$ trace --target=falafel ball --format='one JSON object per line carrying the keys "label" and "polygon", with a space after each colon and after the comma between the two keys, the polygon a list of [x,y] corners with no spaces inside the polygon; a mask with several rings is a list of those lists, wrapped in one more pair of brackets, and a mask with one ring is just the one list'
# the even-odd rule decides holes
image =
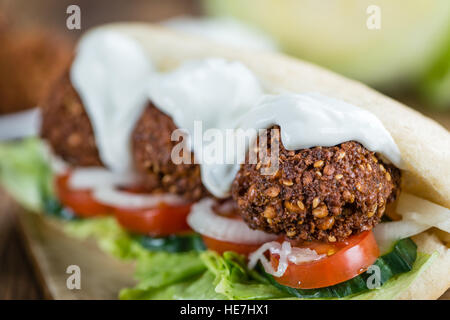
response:
{"label": "falafel ball", "polygon": [[73,87],[69,78],[69,74],[67,72],[56,84],[53,88],[51,93],[42,105],[42,115],[41,136],[47,140],[55,153],[70,164],[76,166],[102,166],[95,140],[94,132],[89,119],[79,96]]}
{"label": "falafel ball", "polygon": [[260,173],[261,164],[243,164],[232,185],[232,195],[238,205],[242,217],[251,228],[277,234],[283,234],[292,239],[308,241],[313,240],[330,242],[341,241],[353,234],[372,229],[380,220],[388,204],[394,200],[399,190],[400,180],[400,171],[393,166],[383,162],[377,154],[366,149],[358,142],[350,141],[331,147],[317,147],[294,151],[286,150],[279,138],[269,135],[267,146],[269,154],[272,146],[279,145],[279,164],[278,171],[272,175],[264,175]]}
{"label": "falafel ball", "polygon": [[72,58],[72,46],[66,40],[42,30],[11,30],[7,28],[0,33],[0,114],[6,114],[24,110],[35,107],[43,101],[47,95],[54,81],[60,77]]}
{"label": "falafel ball", "polygon": [[[170,140],[172,132],[177,129],[171,118],[149,103],[137,123],[132,135],[132,149],[135,167],[141,174],[142,189],[149,192],[157,190],[177,194],[188,200],[197,200],[204,196],[206,192],[201,182],[199,165],[193,164],[174,164],[171,159],[172,147],[178,143]],[[94,132],[88,116],[81,100],[71,83],[67,72],[54,87],[51,94],[42,107],[42,119],[41,136],[48,141],[55,153],[74,166],[103,166],[96,144]]]}
{"label": "falafel ball", "polygon": [[200,199],[208,194],[201,181],[200,168],[198,164],[194,164],[193,156],[190,152],[186,156],[190,158],[190,164],[175,164],[171,158],[173,148],[180,142],[176,141],[171,141],[172,132],[177,129],[172,119],[167,115],[162,112],[153,105],[149,105],[144,111],[133,132],[132,139],[132,149],[136,168],[145,175],[157,175],[161,183],[163,189],[171,193],[178,194],[189,200],[195,201]]}

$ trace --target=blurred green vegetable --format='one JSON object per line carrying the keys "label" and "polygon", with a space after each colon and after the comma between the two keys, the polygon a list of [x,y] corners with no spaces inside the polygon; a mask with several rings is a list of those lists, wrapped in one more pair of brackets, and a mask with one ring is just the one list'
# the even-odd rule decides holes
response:
{"label": "blurred green vegetable", "polygon": [[43,208],[43,196],[51,192],[51,170],[47,161],[45,148],[42,142],[36,138],[32,138],[17,142],[0,142],[0,184],[19,202],[25,207],[30,210],[39,211]]}
{"label": "blurred green vegetable", "polygon": [[[426,99],[430,102],[432,106],[442,110],[446,109],[450,109],[450,40],[449,40],[444,51],[442,49],[442,54],[436,61],[422,82],[421,89],[422,93]],[[450,31],[448,38],[450,39]]]}
{"label": "blurred green vegetable", "polygon": [[[347,0],[325,1],[297,0],[204,0],[204,6],[207,12],[216,16],[234,17],[264,31],[278,41],[283,51],[301,58],[318,64],[381,89],[393,90],[402,87],[416,87],[424,82],[424,91],[431,100],[443,105],[450,106],[450,0],[412,0],[408,1],[378,0]],[[371,4],[380,7],[381,29],[368,29],[367,20],[373,15],[373,11],[366,12]],[[447,54],[441,53],[447,49]],[[424,75],[428,75],[425,82]]]}

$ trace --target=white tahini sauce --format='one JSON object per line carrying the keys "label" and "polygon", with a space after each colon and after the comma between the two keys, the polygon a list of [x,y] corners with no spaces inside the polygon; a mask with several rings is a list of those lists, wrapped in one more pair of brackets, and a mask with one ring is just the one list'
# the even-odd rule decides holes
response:
{"label": "white tahini sauce", "polygon": [[[237,128],[237,122],[243,113],[250,112],[264,93],[258,80],[249,69],[239,62],[229,62],[222,59],[207,59],[205,60],[188,62],[172,72],[153,77],[148,87],[150,100],[162,111],[172,117],[177,127],[185,129],[190,137],[195,137],[195,141],[190,141],[190,146],[197,158],[203,157],[201,165],[202,182],[209,191],[217,197],[223,197],[228,194],[230,186],[240,166],[207,161],[208,144],[198,139],[199,135],[194,134],[194,125],[195,121],[201,120],[203,133],[209,129],[222,130]],[[234,150],[223,150],[230,153]]]}
{"label": "white tahini sauce", "polygon": [[0,117],[0,141],[5,140],[9,140],[22,138],[34,136],[38,135],[41,125],[41,113],[40,108],[32,108],[34,109],[27,110],[5,115]]}
{"label": "white tahini sauce", "polygon": [[202,157],[201,170],[203,184],[215,197],[224,198],[229,196],[230,186],[243,161],[248,144],[226,149],[224,144],[224,153],[231,154],[232,158],[238,160],[233,164],[209,163],[205,160],[214,157],[208,154],[208,143],[197,140],[198,135],[194,134],[194,120],[202,120],[202,130],[215,129],[222,130],[225,137],[225,129],[264,129],[278,124],[281,128],[281,139],[286,149],[296,150],[318,146],[333,146],[346,141],[354,140],[361,143],[370,150],[378,152],[398,166],[402,165],[400,153],[394,141],[379,119],[370,112],[350,104],[315,93],[264,95],[262,86],[250,70],[238,62],[230,62],[220,59],[208,59],[200,61],[189,62],[172,72],[154,76],[149,86],[149,97],[160,110],[172,117],[177,127],[186,129],[189,135],[195,139],[190,145],[196,156]]}
{"label": "white tahini sauce", "polygon": [[[276,277],[282,277],[288,267],[289,263],[300,264],[307,262],[315,261],[323,258],[327,255],[321,254],[317,254],[317,252],[311,249],[307,248],[292,247],[289,241],[283,241],[283,243],[274,241],[270,242],[267,242],[263,244],[255,251],[249,255],[249,260],[248,265],[249,269],[254,269],[259,260],[260,261],[266,272]],[[278,265],[276,270],[269,261],[266,257],[264,252],[268,251],[272,254],[278,255]]]}
{"label": "white tahini sauce", "polygon": [[[159,109],[171,117],[177,126],[188,134],[190,148],[198,158],[208,158],[208,144],[200,141],[194,131],[194,121],[202,121],[202,130],[214,129],[218,130],[254,128],[267,128],[273,125],[280,125],[282,143],[289,151],[318,146],[332,146],[350,140],[358,141],[368,149],[377,152],[401,168],[401,158],[399,150],[391,136],[376,116],[356,106],[315,93],[266,95],[264,89],[255,75],[243,63],[214,58],[187,62],[171,72],[163,73],[154,72],[151,62],[137,41],[117,32],[97,30],[84,37],[78,48],[78,54],[71,71],[72,83],[80,95],[93,125],[97,143],[102,161],[111,169],[116,171],[127,170],[131,167],[130,134],[147,101],[151,100]],[[202,182],[215,197],[227,197],[233,180],[239,168],[240,164],[219,164],[202,161],[201,166]],[[232,150],[223,146],[225,153],[245,154],[242,150]]]}
{"label": "white tahini sauce", "polygon": [[398,148],[390,134],[375,115],[366,110],[342,101],[328,97],[318,93],[307,93],[303,94],[291,94],[269,95],[265,97],[249,112],[243,115],[238,126],[242,128],[267,128],[273,125],[278,125],[282,128],[280,137],[286,150],[296,150],[320,146],[328,147],[352,140],[358,141],[368,149],[380,153],[397,166],[401,167],[401,156]]}
{"label": "white tahini sauce", "polygon": [[118,32],[99,29],[91,32],[82,38],[77,48],[77,55],[73,63],[70,75],[72,84],[80,96],[92,124],[101,159],[106,166],[113,171],[120,172],[129,171],[132,166],[132,162],[129,142],[131,133],[147,102],[146,91],[147,79],[154,69],[152,63],[140,45],[134,40]]}

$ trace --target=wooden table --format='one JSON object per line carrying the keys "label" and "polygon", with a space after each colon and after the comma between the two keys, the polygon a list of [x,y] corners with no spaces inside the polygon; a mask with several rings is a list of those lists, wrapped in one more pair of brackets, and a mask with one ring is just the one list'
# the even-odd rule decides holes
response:
{"label": "wooden table", "polygon": [[[8,265],[4,270],[0,268],[0,299],[36,299],[51,298],[63,300],[106,300],[117,299],[119,291],[124,288],[136,285],[133,275],[135,266],[132,261],[122,261],[111,256],[100,249],[95,241],[91,239],[78,239],[68,236],[63,231],[64,225],[58,220],[25,210],[0,190],[1,195],[0,204],[0,212],[4,212],[3,217],[9,221],[1,224],[16,233],[15,239],[7,239],[1,242],[11,246],[15,249],[1,253]],[[80,269],[81,290],[74,290],[67,285],[67,280],[71,276],[67,274],[68,267],[75,265]],[[26,257],[23,247],[28,254]]]}
{"label": "wooden table", "polygon": [[44,299],[44,294],[37,280],[34,269],[31,265],[29,258],[26,254],[19,228],[17,218],[13,210],[9,210],[13,205],[12,201],[5,193],[0,190],[0,300],[9,299]]}
{"label": "wooden table", "polygon": [[[13,204],[11,200],[0,190],[0,299],[43,299],[47,297],[39,283],[38,278],[26,253],[18,224],[17,218],[14,214],[14,210],[9,210]],[[0,0],[0,5],[6,3],[16,12],[19,20],[36,22],[38,15],[44,18],[48,26],[56,28],[61,21],[61,17],[67,4],[76,3],[81,5],[84,9],[92,4],[92,8],[87,9],[91,12],[99,7],[98,1],[92,2],[85,0],[72,1],[66,0],[59,1],[43,0],[48,5],[44,5],[40,2],[33,4],[28,1],[18,0],[12,1]],[[130,19],[137,16],[139,20],[154,21],[180,14],[196,14],[200,12],[198,5],[195,1],[175,0],[166,1],[142,0],[135,3],[126,10],[124,14]],[[105,16],[106,11],[100,10],[98,15],[89,14],[84,27],[88,27],[97,23],[123,19],[123,14],[112,13],[108,11],[108,16]],[[450,114],[444,115],[432,113],[427,114],[433,117],[443,125],[450,129]],[[51,3],[61,15],[51,15],[48,9]],[[103,3],[115,3],[116,8],[119,1],[102,0]],[[446,297],[450,299],[449,291]]]}

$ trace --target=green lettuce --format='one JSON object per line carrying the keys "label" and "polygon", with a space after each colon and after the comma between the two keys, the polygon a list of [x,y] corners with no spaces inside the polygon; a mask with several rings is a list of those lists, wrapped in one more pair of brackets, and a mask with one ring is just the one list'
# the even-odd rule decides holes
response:
{"label": "green lettuce", "polygon": [[81,239],[94,238],[97,242],[100,248],[106,252],[120,259],[127,260],[136,259],[146,254],[148,251],[132,238],[132,236],[119,226],[119,225],[113,217],[102,217],[100,218],[81,219],[79,220],[66,222],[64,228],[67,234]]}
{"label": "green lettuce", "polygon": [[[139,281],[138,285],[133,288],[121,290],[119,297],[122,299],[179,299],[186,298],[193,299],[200,293],[207,299],[212,299],[216,294],[210,289],[211,281],[205,281],[205,267],[197,252],[179,253],[168,253],[157,251],[159,252],[149,252],[145,255],[140,256],[136,262],[136,267],[135,278]],[[212,295],[206,295],[209,291]],[[204,290],[205,288],[210,290]]]}
{"label": "green lettuce", "polygon": [[96,240],[100,248],[119,259],[128,260],[134,260],[136,267],[134,276],[138,283],[137,287],[121,290],[120,299],[197,299],[211,299],[220,297],[212,288],[212,276],[205,274],[206,267],[198,252],[171,253],[160,251],[150,251],[143,247],[137,239],[120,227],[113,217],[103,217],[65,222],[65,231],[71,236],[83,239],[92,238]]}
{"label": "green lettuce", "polygon": [[[257,271],[248,270],[245,263],[245,258],[235,253],[227,252],[222,256],[210,251],[200,254],[200,259],[206,267],[200,274],[185,273],[184,267],[180,269],[178,264],[173,265],[174,262],[189,261],[182,257],[175,258],[170,254],[162,260],[155,263],[151,262],[140,270],[140,278],[142,282],[132,289],[122,289],[120,299],[221,299],[246,300],[269,299],[282,299],[299,300],[299,298],[290,296],[274,287],[261,275]],[[369,299],[380,300],[395,299],[402,291],[406,290],[417,277],[430,266],[438,255],[437,251],[431,255],[419,253],[416,261],[411,271],[397,276],[391,279],[381,287],[370,291],[342,298],[335,300],[364,300]],[[162,279],[170,279],[163,282]]]}
{"label": "green lettuce", "polygon": [[51,171],[46,158],[46,151],[43,143],[38,138],[31,138],[18,142],[10,142],[0,143],[0,184],[21,204],[28,209],[34,211],[40,211],[43,207],[43,202],[42,195],[50,192]]}
{"label": "green lettuce", "polygon": [[244,257],[232,252],[227,252],[222,256],[210,251],[206,251],[200,255],[196,253],[184,254],[149,255],[146,259],[142,257],[137,260],[136,278],[141,281],[135,288],[121,290],[120,299],[159,299],[163,298],[178,299],[206,300],[221,299],[225,300],[232,299],[245,300],[270,299],[286,297],[286,294],[280,291],[270,284],[258,273],[247,269]]}
{"label": "green lettuce", "polygon": [[286,297],[286,294],[280,291],[272,285],[262,276],[257,271],[247,269],[246,258],[233,252],[226,252],[220,257],[217,253],[210,251],[206,251],[201,257],[210,272],[215,276],[213,284],[216,292],[224,295],[229,299],[245,300],[270,299]]}
{"label": "green lettuce", "polygon": [[[134,260],[136,267],[135,277],[138,283],[134,288],[123,289],[120,293],[120,299],[295,299],[271,285],[265,277],[258,272],[247,268],[245,258],[235,253],[227,252],[221,256],[211,251],[174,253],[159,251],[150,251],[143,247],[137,238],[123,230],[112,216],[103,218],[81,219],[64,222],[64,228],[69,235],[80,238],[95,238],[102,249],[119,259]],[[45,147],[39,139],[29,139],[12,143],[0,143],[0,184],[23,205],[35,211],[43,210],[46,199],[53,197],[51,186],[52,175],[47,160]],[[419,253],[411,271],[392,278],[380,288],[353,296],[346,297],[343,299],[393,299],[404,290],[427,268],[432,264],[438,253],[430,255]]]}

